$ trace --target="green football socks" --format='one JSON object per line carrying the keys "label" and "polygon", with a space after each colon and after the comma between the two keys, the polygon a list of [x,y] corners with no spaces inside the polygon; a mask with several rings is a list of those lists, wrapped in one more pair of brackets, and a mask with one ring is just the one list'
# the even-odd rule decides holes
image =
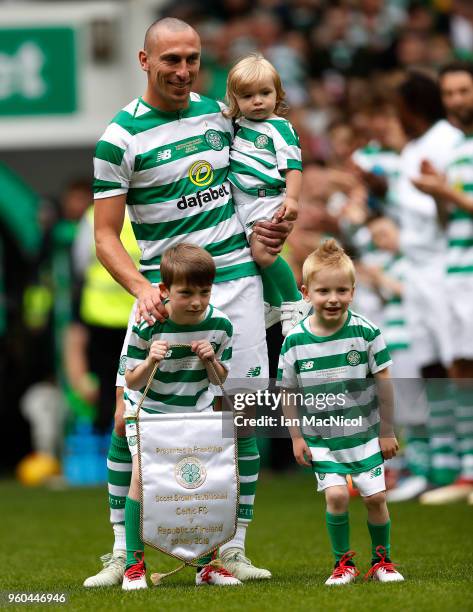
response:
{"label": "green football socks", "polygon": [[140,535],[140,512],[141,506],[140,502],[132,499],[127,496],[125,506],[125,520],[126,534],[127,556],[126,567],[128,568],[138,562],[134,554],[138,551],[144,552],[144,545]]}
{"label": "green football socks", "polygon": [[372,545],[372,561],[377,563],[381,559],[376,552],[377,546],[383,546],[386,551],[386,559],[390,559],[390,532],[391,522],[389,519],[388,522],[384,524],[378,525],[373,524],[368,521],[367,523],[369,532],[371,537]]}
{"label": "green football socks", "polygon": [[126,437],[122,437],[113,432],[111,438],[107,459],[108,485],[108,492],[110,512],[110,522],[113,524],[124,524],[125,520],[125,500],[130,486],[132,470],[132,461]]}
{"label": "green football socks", "polygon": [[278,256],[272,265],[261,269],[261,274],[263,283],[264,295],[264,299],[273,306],[279,307],[283,301],[291,302],[295,302],[300,300],[302,296],[298,288],[292,271],[288,263],[282,257]]}
{"label": "green football socks", "polygon": [[326,514],[326,523],[332,549],[336,562],[340,561],[342,556],[349,551],[349,513],[347,512],[340,514],[332,514],[327,511]]}
{"label": "green football socks", "polygon": [[260,457],[255,435],[250,437],[238,438],[238,469],[240,480],[240,501],[238,519],[250,521],[253,519],[254,507],[254,501],[260,465]]}

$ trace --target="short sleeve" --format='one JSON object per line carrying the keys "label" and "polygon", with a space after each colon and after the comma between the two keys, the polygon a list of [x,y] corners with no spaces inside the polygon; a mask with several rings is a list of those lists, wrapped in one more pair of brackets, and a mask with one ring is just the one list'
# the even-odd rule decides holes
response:
{"label": "short sleeve", "polygon": [[148,325],[145,321],[139,325],[134,325],[129,337],[127,348],[127,357],[126,366],[127,370],[133,371],[137,367],[148,357],[149,349],[153,331],[153,327]]}
{"label": "short sleeve", "polygon": [[280,171],[295,169],[302,171],[301,151],[300,146],[299,139],[294,129],[290,123],[286,121],[275,121],[272,125],[274,129],[273,140],[276,154],[277,166]]}
{"label": "short sleeve", "polygon": [[276,385],[285,388],[298,388],[298,383],[295,367],[295,362],[292,349],[291,349],[290,345],[286,339],[282,347],[278,365]]}
{"label": "short sleeve", "polygon": [[233,332],[233,328],[231,323],[228,319],[228,326],[223,333],[223,338],[219,348],[216,354],[217,359],[228,372],[230,369],[231,360],[232,356]]}
{"label": "short sleeve", "polygon": [[132,164],[130,158],[130,134],[126,130],[116,123],[111,123],[107,128],[96,146],[94,158],[94,181],[93,185],[94,199],[100,199],[125,194],[127,193],[131,179],[132,169]]}
{"label": "short sleeve", "polygon": [[368,355],[368,361],[369,371],[374,374],[383,370],[392,364],[392,361],[383,337],[378,329],[375,334],[373,339],[368,342],[368,347],[367,351]]}

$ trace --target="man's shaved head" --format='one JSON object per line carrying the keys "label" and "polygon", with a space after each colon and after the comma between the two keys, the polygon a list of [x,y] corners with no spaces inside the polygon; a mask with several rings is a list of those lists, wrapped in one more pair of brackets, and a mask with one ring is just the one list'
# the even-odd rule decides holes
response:
{"label": "man's shaved head", "polygon": [[150,46],[163,30],[170,32],[181,32],[186,30],[190,30],[195,32],[198,37],[197,32],[187,23],[179,19],[170,17],[166,17],[155,21],[149,27],[146,32],[144,42],[144,49],[148,52]]}
{"label": "man's shaved head", "polygon": [[200,64],[201,47],[200,38],[195,29],[185,22],[175,18],[165,18],[155,21],[148,29],[145,36],[144,47],[138,54],[141,67],[147,74],[147,89],[143,97],[145,102],[164,111],[176,111],[187,107],[192,86],[198,75]]}

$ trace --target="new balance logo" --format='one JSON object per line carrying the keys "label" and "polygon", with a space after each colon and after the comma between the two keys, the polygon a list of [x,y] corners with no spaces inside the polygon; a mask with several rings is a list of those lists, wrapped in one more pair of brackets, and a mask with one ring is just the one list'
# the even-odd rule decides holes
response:
{"label": "new balance logo", "polygon": [[260,366],[256,366],[249,369],[247,374],[246,377],[258,377],[261,373],[261,368]]}
{"label": "new balance logo", "polygon": [[300,371],[305,371],[312,370],[314,366],[314,361],[312,360],[305,360],[307,361],[303,361],[300,366]]}
{"label": "new balance logo", "polygon": [[166,150],[159,151],[156,156],[156,160],[157,162],[169,160],[171,157],[172,153],[171,149],[164,149]]}
{"label": "new balance logo", "polygon": [[373,468],[370,473],[370,479],[381,476],[382,472],[382,468],[380,467],[375,467],[377,468]]}

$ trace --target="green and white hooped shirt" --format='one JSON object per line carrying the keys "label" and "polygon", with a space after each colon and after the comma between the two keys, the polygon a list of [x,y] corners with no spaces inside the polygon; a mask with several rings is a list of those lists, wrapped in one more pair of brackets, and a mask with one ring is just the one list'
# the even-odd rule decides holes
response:
{"label": "green and white hooped shirt", "polygon": [[[391,294],[387,299],[383,309],[383,335],[385,339],[388,351],[407,350],[410,346],[410,335],[406,319],[405,307],[402,296]],[[384,267],[384,272],[389,276],[400,282],[404,281],[408,264],[407,260],[400,254],[393,257]]]}
{"label": "green and white hooped shirt", "polygon": [[[202,411],[211,407],[215,395],[209,388],[210,383],[204,363],[187,347],[171,347],[160,364],[142,406],[146,412],[172,413]],[[203,321],[195,325],[180,325],[167,318],[163,323],[157,321],[151,326],[144,321],[139,325],[133,327],[127,348],[126,369],[133,370],[147,358],[151,343],[157,340],[166,340],[170,344],[188,344],[196,340],[208,340],[212,345],[218,361],[229,371],[232,354],[232,345],[233,327],[227,316],[219,310],[209,305]],[[125,400],[132,408],[138,404],[143,391],[133,391],[127,388],[125,392]]]}
{"label": "green and white hooped shirt", "polygon": [[[460,275],[473,277],[473,214],[458,207],[454,207],[450,212],[447,229],[448,250],[447,255],[447,272],[448,276]],[[473,198],[473,135],[463,137],[453,152],[452,162],[447,166],[447,178],[449,183],[457,189],[468,194]]]}
{"label": "green and white hooped shirt", "polygon": [[341,421],[350,419],[350,425],[333,427],[331,435],[330,428],[324,425],[320,433],[306,433],[313,431],[313,427],[309,430],[303,428],[304,436],[312,452],[313,470],[322,473],[356,473],[370,470],[383,462],[379,444],[379,414],[374,381],[369,379],[392,363],[380,330],[365,318],[349,310],[346,322],[335,334],[325,337],[316,336],[310,329],[309,319],[305,319],[288,334],[282,346],[277,375],[277,384],[286,390],[303,392],[308,419],[312,416],[322,419],[332,417]]}
{"label": "green and white hooped shirt", "polygon": [[232,184],[245,193],[259,197],[278,195],[286,186],[284,171],[294,169],[302,171],[301,152],[298,137],[292,126],[286,119],[277,117],[261,121],[252,121],[243,117],[236,120],[237,127],[230,151],[230,168],[229,179]]}
{"label": "green and white hooped shirt", "polygon": [[378,142],[373,141],[366,146],[355,151],[353,155],[353,159],[364,171],[377,173],[386,176],[388,189],[386,195],[383,200],[386,205],[384,213],[398,221],[400,217],[398,195],[398,184],[400,172],[400,157],[399,153],[391,149],[382,147]]}
{"label": "green and white hooped shirt", "polygon": [[229,148],[233,133],[231,121],[222,114],[223,105],[215,101],[192,93],[188,107],[181,111],[165,112],[147,105],[141,98],[135,99],[116,115],[97,144],[94,161],[94,198],[98,199],[127,194],[127,205],[135,236],[141,250],[140,270],[152,283],[160,282],[159,267],[162,253],[168,248],[186,240],[205,248],[213,257],[217,268],[216,283],[259,274],[257,267],[252,258],[245,234],[235,211],[228,180]]}

